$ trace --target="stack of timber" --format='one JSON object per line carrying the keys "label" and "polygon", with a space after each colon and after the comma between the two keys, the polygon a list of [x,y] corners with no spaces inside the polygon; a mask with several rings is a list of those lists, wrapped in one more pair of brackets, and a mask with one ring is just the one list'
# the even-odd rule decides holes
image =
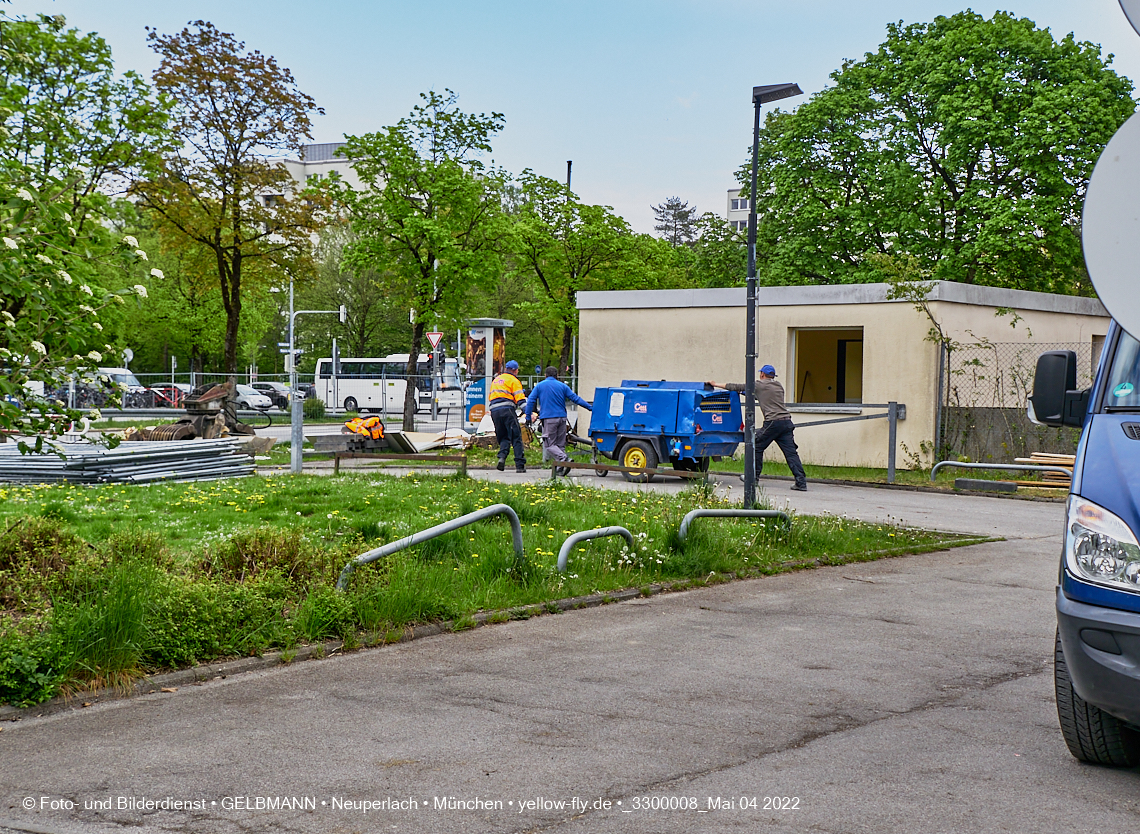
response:
{"label": "stack of timber", "polygon": [[1030,458],[1016,458],[1014,463],[1045,466],[1055,466],[1067,468],[1070,474],[1066,476],[1058,472],[1045,471],[1040,473],[1041,481],[1017,481],[1020,486],[1043,488],[1052,488],[1069,490],[1071,486],[1071,471],[1075,463],[1075,456],[1049,453],[1033,452]]}

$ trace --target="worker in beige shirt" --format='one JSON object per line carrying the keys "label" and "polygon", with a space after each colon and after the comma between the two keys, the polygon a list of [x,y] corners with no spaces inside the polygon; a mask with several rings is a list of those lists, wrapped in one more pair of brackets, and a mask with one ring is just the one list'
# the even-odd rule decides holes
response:
{"label": "worker in beige shirt", "polygon": [[[754,442],[757,474],[763,471],[763,452],[774,442],[782,451],[795,479],[792,490],[806,491],[806,477],[794,439],[794,425],[785,403],[785,393],[781,384],[775,380],[776,372],[772,365],[766,364],[760,370],[760,375],[755,384],[755,395],[764,419],[762,428],[755,436]],[[722,385],[708,380],[709,386],[741,392],[746,388],[743,384],[730,383]]]}

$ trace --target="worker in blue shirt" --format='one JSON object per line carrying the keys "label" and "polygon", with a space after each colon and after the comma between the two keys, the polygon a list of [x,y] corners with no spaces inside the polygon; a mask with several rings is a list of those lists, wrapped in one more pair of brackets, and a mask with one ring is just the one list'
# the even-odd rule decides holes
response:
{"label": "worker in blue shirt", "polygon": [[[557,368],[547,367],[545,371],[546,377],[534,387],[526,402],[524,414],[528,422],[532,419],[537,405],[541,421],[541,429],[543,441],[543,459],[551,458],[557,462],[565,462],[569,460],[565,450],[567,435],[567,416],[566,403],[567,399],[588,410],[592,410],[590,404],[577,395],[569,386],[557,379]],[[568,474],[570,469],[555,466],[555,474]]]}

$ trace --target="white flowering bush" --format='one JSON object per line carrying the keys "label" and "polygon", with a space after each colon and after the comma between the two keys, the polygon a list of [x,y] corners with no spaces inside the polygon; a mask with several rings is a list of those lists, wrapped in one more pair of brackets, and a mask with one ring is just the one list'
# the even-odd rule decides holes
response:
{"label": "white flowering bush", "polygon": [[68,29],[62,15],[24,19],[0,11],[4,40],[0,55],[0,430],[36,437],[35,447],[67,430],[80,412],[66,408],[58,395],[74,377],[89,377],[103,356],[118,353],[105,334],[104,310],[124,297],[147,298],[135,281],[145,273],[147,256],[134,237],[114,232],[116,209],[109,194],[118,192],[167,140],[168,108],[160,106],[150,87],[136,74],[115,75],[108,46],[99,36]]}

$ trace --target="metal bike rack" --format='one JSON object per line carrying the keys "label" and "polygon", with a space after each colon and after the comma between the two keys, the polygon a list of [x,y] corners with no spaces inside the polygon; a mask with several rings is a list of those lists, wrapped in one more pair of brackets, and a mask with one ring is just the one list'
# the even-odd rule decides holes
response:
{"label": "metal bike rack", "polygon": [[950,461],[941,461],[932,467],[930,479],[934,482],[937,471],[944,467],[958,467],[963,468],[1018,471],[1022,470],[1043,471],[1061,473],[1071,478],[1073,473],[1071,468],[1059,466],[1043,465],[990,464]]}
{"label": "metal bike rack", "polygon": [[557,572],[565,572],[570,551],[578,542],[598,538],[619,535],[625,538],[631,550],[635,547],[632,534],[625,528],[618,525],[586,531],[575,532],[568,537],[562,545],[558,555]]}
{"label": "metal bike rack", "polygon": [[788,515],[782,511],[768,510],[749,510],[745,509],[735,510],[695,509],[685,515],[678,530],[678,541],[683,544],[687,536],[688,530],[693,520],[703,517],[713,517],[720,518],[727,517],[772,518],[781,519],[785,524],[790,523]]}
{"label": "metal bike rack", "polygon": [[391,554],[492,516],[502,514],[508,517],[511,525],[513,544],[516,557],[521,559],[524,554],[521,525],[516,513],[509,505],[499,503],[476,511],[416,533],[404,538],[367,552],[356,557],[344,567],[341,573],[336,586],[337,591],[343,591],[357,566],[369,563]]}

